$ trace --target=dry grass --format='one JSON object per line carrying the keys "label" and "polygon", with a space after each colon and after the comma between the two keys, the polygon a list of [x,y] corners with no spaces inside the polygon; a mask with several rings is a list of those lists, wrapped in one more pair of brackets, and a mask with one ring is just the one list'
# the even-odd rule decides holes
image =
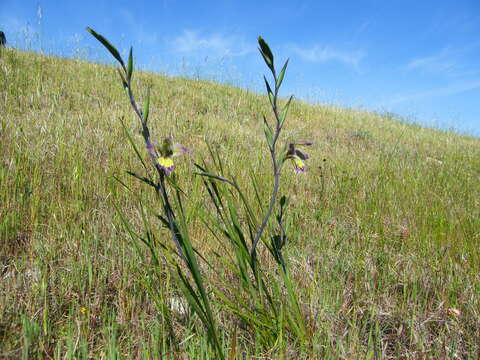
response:
{"label": "dry grass", "polygon": [[[300,345],[291,339],[271,349],[259,348],[253,333],[239,327],[239,348],[246,358],[343,358],[466,359],[480,356],[480,314],[480,143],[479,139],[413,126],[367,112],[294,103],[286,133],[288,139],[315,141],[306,177],[285,172],[282,188],[291,189],[290,240],[287,246],[303,314],[309,327],[310,343]],[[172,332],[165,327],[165,316],[148,295],[150,277],[114,209],[113,202],[139,227],[137,203],[111,177],[118,176],[146,201],[154,201],[148,191],[124,173],[127,169],[141,172],[118,120],[123,117],[131,128],[138,129],[112,67],[42,56],[5,49],[0,58],[0,358],[158,358],[168,351],[166,358],[211,358],[206,338],[192,318],[176,318]],[[181,159],[177,173],[189,195],[187,203],[194,240],[200,250],[211,254],[218,248],[196,217],[205,196],[194,173],[192,162],[207,158],[206,141],[218,148],[229,172],[236,177],[242,187],[247,188],[251,169],[262,179],[271,171],[265,164],[267,154],[250,150],[264,147],[261,114],[268,114],[268,100],[263,96],[208,82],[161,77],[138,72],[135,85],[139,89],[152,85],[151,125],[159,139],[169,134],[195,150],[190,157]],[[227,348],[236,322],[216,308]],[[175,295],[167,275],[162,286],[166,299]],[[158,238],[167,243],[168,235],[158,223]],[[269,181],[260,181],[260,192],[269,193]],[[205,269],[205,277],[214,280],[216,275]],[[141,145],[141,138],[136,129],[135,138]]]}

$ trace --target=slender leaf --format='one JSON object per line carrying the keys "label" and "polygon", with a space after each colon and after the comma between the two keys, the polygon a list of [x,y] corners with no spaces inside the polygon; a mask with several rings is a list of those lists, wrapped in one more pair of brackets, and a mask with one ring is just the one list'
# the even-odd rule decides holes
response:
{"label": "slender leaf", "polygon": [[259,208],[262,208],[263,204],[260,194],[259,189],[257,178],[255,174],[254,170],[250,169],[250,177],[253,188],[255,192],[255,197],[257,201]]}
{"label": "slender leaf", "polygon": [[130,48],[128,60],[127,73],[127,79],[130,84],[132,76],[133,72],[133,49],[131,46]]}
{"label": "slender leaf", "polygon": [[207,177],[211,178],[224,182],[228,183],[233,186],[236,187],[237,187],[235,183],[232,181],[221,176],[208,173],[202,172],[200,173],[196,173],[196,175],[204,176]]}
{"label": "slender leaf", "polygon": [[97,40],[103,44],[116,60],[120,63],[124,70],[126,70],[124,62],[120,55],[118,51],[106,38],[89,27],[86,27],[86,30],[94,36]]}
{"label": "slender leaf", "polygon": [[292,95],[287,102],[287,103],[284,107],[281,112],[280,117],[279,127],[282,128],[288,112],[291,102],[293,98],[293,95]]}
{"label": "slender leaf", "polygon": [[258,38],[258,42],[260,47],[259,50],[267,65],[271,70],[273,73],[274,71],[274,59],[273,54],[270,48],[263,38],[260,35]]}
{"label": "slender leaf", "polygon": [[147,178],[137,174],[131,171],[127,170],[126,172],[130,175],[134,177],[152,187],[157,188],[157,186],[154,182]]}
{"label": "slender leaf", "polygon": [[146,124],[148,120],[149,115],[150,99],[150,88],[147,89],[147,94],[144,106],[144,108],[142,116],[143,122]]}
{"label": "slender leaf", "polygon": [[272,106],[274,106],[275,102],[274,99],[274,95],[271,88],[269,83],[266,77],[265,76],[263,77],[266,85],[268,97],[269,97],[269,100]]}
{"label": "slender leaf", "polygon": [[240,243],[245,250],[247,250],[246,254],[248,254],[248,249],[243,232],[241,229],[241,226],[239,221],[238,216],[237,210],[233,202],[229,201],[228,204],[230,215],[231,220],[235,231],[237,234],[238,238],[240,241]]}
{"label": "slender leaf", "polygon": [[289,60],[288,58],[282,68],[280,73],[277,79],[276,84],[276,89],[278,90],[280,87],[283,81],[285,73]]}
{"label": "slender leaf", "polygon": [[183,274],[180,268],[177,265],[177,271],[181,280],[183,284],[183,290],[184,295],[192,308],[201,318],[202,322],[204,323],[206,322],[205,311],[200,300],[198,294],[194,290],[190,284],[188,280]]}
{"label": "slender leaf", "polygon": [[266,139],[270,149],[271,149],[273,142],[273,131],[271,127],[265,117],[265,116],[263,117],[264,121],[264,131]]}

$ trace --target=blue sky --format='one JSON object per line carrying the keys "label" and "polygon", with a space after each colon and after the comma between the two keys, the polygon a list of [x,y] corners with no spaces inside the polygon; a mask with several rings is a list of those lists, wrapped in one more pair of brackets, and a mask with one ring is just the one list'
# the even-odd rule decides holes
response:
{"label": "blue sky", "polygon": [[284,83],[284,96],[292,94],[313,103],[323,103],[382,112],[393,112],[410,121],[442,128],[452,128],[480,136],[480,0],[433,1],[423,0],[279,1],[212,1],[208,0],[108,1],[0,0],[0,30],[4,31],[11,47],[41,49],[46,53],[69,57],[78,56],[97,61],[112,62],[102,47],[83,28],[90,26],[110,39],[124,55],[133,44],[138,67],[172,75],[197,76],[229,83],[262,92],[262,75],[267,71],[256,49],[256,37],[261,34],[272,47],[278,63],[289,57],[291,62]]}

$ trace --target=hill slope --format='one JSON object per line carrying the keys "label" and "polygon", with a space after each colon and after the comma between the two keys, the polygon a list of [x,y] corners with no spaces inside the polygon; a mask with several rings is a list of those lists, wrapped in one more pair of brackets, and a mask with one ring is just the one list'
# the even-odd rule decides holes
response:
{"label": "hill slope", "polygon": [[[314,336],[310,347],[299,350],[293,340],[269,351],[256,347],[248,334],[239,332],[241,348],[247,358],[255,354],[274,359],[294,356],[291,351],[301,351],[301,358],[363,358],[370,355],[385,358],[474,358],[479,355],[480,333],[480,140],[401,123],[368,112],[293,103],[285,134],[289,140],[313,140],[307,174],[300,176],[286,170],[281,188],[291,196],[289,252],[303,311],[310,320]],[[37,55],[4,49],[0,56],[0,277],[0,358],[110,357],[116,352],[126,358],[157,358],[170,344],[156,307],[147,294],[145,280],[149,273],[128,237],[113,203],[140,226],[136,200],[111,178],[116,175],[147,201],[151,197],[138,182],[124,174],[127,169],[141,172],[141,167],[131,150],[119,120],[123,117],[141,148],[140,132],[112,67]],[[208,158],[207,143],[219,150],[228,172],[235,176],[242,187],[248,188],[250,170],[265,180],[270,171],[263,137],[262,114],[270,115],[266,97],[214,83],[164,77],[147,73],[138,73],[134,84],[140,96],[148,85],[152,90],[151,126],[157,139],[170,135],[195,151],[178,162],[178,175],[190,195],[186,205],[192,217],[192,233],[199,248],[206,252],[217,248],[194,214],[202,196],[192,162]],[[205,336],[194,331],[189,339],[190,324],[175,321],[176,353],[209,359]],[[259,182],[259,192],[269,194],[270,180]],[[225,321],[226,347],[234,327]]]}

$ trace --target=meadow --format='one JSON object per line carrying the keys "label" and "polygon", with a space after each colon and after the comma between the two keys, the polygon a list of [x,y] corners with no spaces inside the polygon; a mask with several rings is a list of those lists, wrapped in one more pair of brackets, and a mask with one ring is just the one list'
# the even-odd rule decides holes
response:
{"label": "meadow", "polygon": [[[289,195],[288,240],[284,248],[307,335],[301,339],[286,331],[270,343],[264,340],[262,331],[247,326],[211,296],[212,306],[225,354],[235,347],[234,359],[476,359],[480,354],[480,139],[405,123],[391,116],[329,106],[315,106],[293,100],[283,136],[288,140],[312,140],[307,173],[297,174],[286,165],[280,189]],[[161,280],[152,275],[148,250],[133,240],[122,218],[128,218],[135,232],[143,229],[144,204],[156,205],[155,194],[125,171],[143,172],[120,120],[131,130],[133,142],[143,149],[141,131],[113,67],[77,60],[63,59],[5,48],[0,54],[0,357],[4,359],[213,359],[215,355],[203,326],[182,299],[167,260],[162,262]],[[207,195],[194,163],[211,162],[211,148],[221,159],[224,172],[236,180],[248,199],[268,197],[272,183],[268,152],[256,150],[265,148],[262,116],[270,116],[268,97],[230,86],[206,81],[168,77],[146,72],[136,72],[133,84],[140,102],[146,98],[145,88],[150,87],[150,126],[156,139],[170,135],[193,151],[176,160],[176,175],[185,195],[183,203],[194,248],[215,266],[200,266],[207,287],[231,276],[231,292],[236,291],[235,273],[223,266],[228,255],[201,220],[209,210],[204,206]],[[161,220],[148,220],[159,242],[170,247],[171,239]],[[274,269],[275,261],[261,243],[257,254],[265,266]],[[261,212],[268,205],[260,202],[254,211]],[[159,286],[161,297],[152,293],[153,286]],[[251,186],[253,173],[257,180],[255,190]]]}

